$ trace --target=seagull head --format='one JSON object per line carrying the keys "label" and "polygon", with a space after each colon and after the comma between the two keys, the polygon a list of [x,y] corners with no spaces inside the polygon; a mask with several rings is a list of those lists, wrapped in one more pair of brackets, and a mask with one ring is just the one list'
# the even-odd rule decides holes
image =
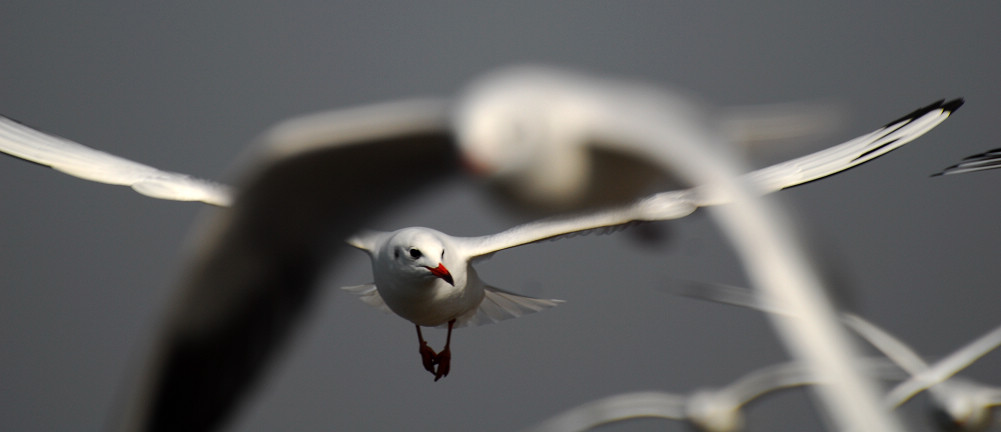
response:
{"label": "seagull head", "polygon": [[502,187],[521,200],[537,204],[554,203],[575,199],[586,190],[591,167],[589,153],[585,145],[590,127],[589,103],[582,100],[581,82],[574,74],[541,67],[522,66],[502,70],[475,81],[460,98],[453,121],[463,161],[469,171]]}
{"label": "seagull head", "polygon": [[436,231],[425,228],[414,227],[398,231],[390,240],[387,245],[388,258],[392,263],[391,268],[409,277],[416,277],[422,279],[439,279],[454,287],[455,281],[451,272],[445,263],[448,252],[444,235]]}
{"label": "seagull head", "polygon": [[567,135],[580,129],[571,125],[575,119],[572,87],[573,75],[552,69],[530,66],[517,66],[492,73],[475,81],[463,94],[455,114],[455,127],[464,162],[474,174],[490,177],[515,176],[535,167],[549,165],[547,159],[562,156],[552,154],[552,149],[574,145],[575,138]]}
{"label": "seagull head", "polygon": [[932,412],[932,418],[943,430],[972,431],[986,430],[993,422],[992,403],[987,396],[997,390],[986,389],[979,385],[960,378],[954,378],[941,384],[931,393],[936,405]]}

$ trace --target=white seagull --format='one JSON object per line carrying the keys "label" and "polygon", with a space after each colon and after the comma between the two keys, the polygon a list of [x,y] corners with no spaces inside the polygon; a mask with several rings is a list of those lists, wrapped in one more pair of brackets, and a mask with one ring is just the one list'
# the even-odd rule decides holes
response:
{"label": "white seagull", "polygon": [[[466,325],[490,323],[555,306],[560,301],[528,298],[494,288],[480,280],[472,265],[477,259],[508,248],[596,229],[620,227],[633,222],[670,220],[686,216],[700,207],[725,203],[727,199],[709,188],[695,188],[654,194],[628,205],[576,215],[551,218],[520,225],[497,234],[477,237],[456,237],[428,228],[412,227],[390,232],[363,232],[349,239],[348,243],[368,253],[372,261],[374,283],[346,288],[361,297],[368,304],[394,313],[416,324],[423,366],[438,380],[450,371],[450,341],[453,327]],[[760,192],[772,192],[829,176],[872,159],[902,145],[935,126],[963,103],[961,99],[948,102],[940,101],[918,110],[874,132],[822,151],[746,174],[744,178]],[[448,334],[444,351],[434,354],[421,335],[420,326],[447,326]]]}

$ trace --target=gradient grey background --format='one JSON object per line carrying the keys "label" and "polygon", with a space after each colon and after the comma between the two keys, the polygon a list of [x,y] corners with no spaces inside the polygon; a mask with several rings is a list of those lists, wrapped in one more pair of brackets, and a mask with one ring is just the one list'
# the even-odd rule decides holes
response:
{"label": "gradient grey background", "polygon": [[[849,173],[781,193],[842,271],[858,311],[928,354],[946,353],[1001,323],[1001,274],[998,187],[1001,171],[938,179],[927,176],[969,154],[1001,145],[1001,5],[995,2],[910,2],[803,5],[798,2],[528,2],[500,5],[429,2],[184,2],[160,3],[9,0],[0,5],[0,112],[46,130],[157,167],[221,179],[252,137],[276,121],[305,112],[422,95],[451,95],[478,74],[505,63],[542,62],[686,89],[719,106],[827,99],[847,107],[848,121],[835,133],[804,146],[803,153],[859,135],[939,98],[966,97],[967,103],[955,116],[918,141]],[[641,248],[626,235],[577,238],[509,250],[478,267],[482,278],[504,289],[569,300],[555,310],[495,325],[460,330],[454,335],[452,375],[437,384],[420,366],[412,325],[398,317],[383,315],[331,288],[371,281],[368,259],[361,252],[333,267],[327,291],[231,425],[231,430],[517,430],[579,403],[621,392],[641,390],[690,391],[700,386],[726,384],[749,371],[787,358],[764,319],[757,313],[675,297],[657,289],[682,279],[746,283],[734,256],[705,213],[667,224],[672,242]],[[149,199],[124,188],[90,183],[5,157],[0,166],[0,424],[3,430],[100,430],[121,402],[172,292],[190,228],[207,206]],[[463,181],[411,200],[375,227],[431,226],[459,236],[493,233],[517,222]],[[749,410],[750,430],[803,430],[820,426],[804,392],[797,389],[767,400]],[[969,371],[971,377],[1001,385],[1001,354],[991,354]],[[925,428],[921,397],[903,410],[916,430]],[[664,425],[647,419],[607,430],[650,430]],[[433,347],[442,346],[444,332],[429,331]]]}

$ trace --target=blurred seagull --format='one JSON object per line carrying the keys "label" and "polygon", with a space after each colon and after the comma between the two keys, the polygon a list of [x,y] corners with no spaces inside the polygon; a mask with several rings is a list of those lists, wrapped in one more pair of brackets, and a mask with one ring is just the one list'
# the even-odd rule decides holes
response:
{"label": "blurred seagull", "polygon": [[[796,387],[823,384],[824,380],[817,376],[815,372],[799,362],[788,362],[770,366],[754,371],[726,386],[715,389],[703,388],[688,394],[678,394],[652,391],[620,394],[589,402],[563,412],[527,430],[526,432],[573,432],[587,430],[610,423],[639,418],[662,418],[687,422],[699,430],[709,432],[732,432],[744,429],[745,420],[742,412],[745,406],[770,393]],[[899,369],[884,361],[867,361],[862,362],[866,372],[882,379],[893,379],[902,376]]]}
{"label": "blurred seagull", "polygon": [[949,175],[973,172],[1001,168],[1001,148],[996,148],[983,153],[969,156],[965,158],[960,162],[932,175],[933,176]]}
{"label": "blurred seagull", "polygon": [[[488,180],[487,184],[510,205],[533,214],[586,210],[624,204],[647,194],[682,187],[668,168],[661,163],[664,148],[674,142],[686,142],[706,146],[728,143],[743,148],[802,138],[828,130],[841,119],[835,109],[818,104],[792,103],[728,109],[714,115],[696,99],[675,91],[643,83],[593,76],[549,67],[516,66],[490,73],[475,81],[458,98],[454,124],[464,163],[471,171]],[[635,119],[657,126],[657,140],[630,139]]]}
{"label": "blurred seagull", "polygon": [[[993,409],[1001,404],[1001,387],[989,386],[953,376],[1001,345],[1001,327],[996,328],[935,363],[930,365],[912,349],[895,337],[873,323],[854,313],[842,312],[842,321],[855,332],[911,376],[886,394],[885,403],[895,409],[921,391],[928,390],[936,407],[932,418],[946,430],[965,431],[980,431],[988,429],[993,423]],[[788,311],[751,290],[719,284],[693,283],[677,292],[681,295],[759,310],[764,312],[789,315]]]}
{"label": "blurred seagull", "polygon": [[[210,430],[220,424],[282,342],[313,295],[322,268],[336,255],[335,240],[346,238],[396,200],[456,173],[458,130],[463,129],[451,101],[428,99],[314,114],[289,120],[270,129],[258,140],[258,152],[243,165],[234,188],[133,162],[42,132],[6,118],[0,118],[0,151],[89,180],[130,186],[141,193],[161,199],[200,201],[232,208],[213,213],[196,235],[200,242],[180,282],[182,292],[167,316],[163,336],[157,343],[142,397],[131,398],[146,406],[131,418],[149,430]],[[746,178],[764,193],[807,182],[862,164],[910,142],[945,120],[963,100],[941,101],[915,111],[871,133],[823,151],[751,173]],[[657,220],[683,217],[699,206],[726,202],[703,187],[649,196],[633,205],[589,215],[592,227],[611,226],[635,220]],[[584,125],[595,137],[650,148],[664,130],[661,110],[637,116],[628,96],[607,100],[610,107],[594,112],[593,123]],[[421,172],[402,181],[386,172]],[[654,134],[633,134],[636,125],[653,127]],[[577,221],[561,229],[567,232],[588,229]],[[378,173],[367,168],[379,164]]]}

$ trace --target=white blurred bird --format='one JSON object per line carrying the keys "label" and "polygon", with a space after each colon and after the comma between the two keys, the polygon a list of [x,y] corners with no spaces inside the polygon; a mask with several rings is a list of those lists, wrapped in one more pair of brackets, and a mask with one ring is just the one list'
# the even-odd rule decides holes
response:
{"label": "white blurred bird", "polygon": [[[927,390],[936,408],[932,418],[945,429],[960,431],[985,431],[993,425],[993,409],[1001,404],[1001,386],[991,386],[954,376],[980,358],[1001,345],[1001,327],[996,328],[971,342],[933,364],[929,364],[911,348],[895,337],[873,323],[854,313],[843,312],[841,319],[848,327],[881,352],[910,376],[887,393],[884,401],[888,407],[897,408],[918,393]],[[717,284],[695,283],[681,289],[677,294],[789,316],[789,311],[749,289]]]}
{"label": "white blurred bird", "polygon": [[[686,422],[698,430],[708,432],[732,432],[744,429],[745,423],[743,412],[747,405],[771,393],[797,387],[824,384],[825,380],[804,364],[796,362],[788,362],[765,367],[749,373],[728,385],[717,388],[704,388],[685,394],[650,391],[620,394],[592,401],[565,411],[525,431],[530,432],[579,432],[607,424],[639,418],[661,418]],[[880,379],[899,379],[902,375],[899,369],[885,361],[873,361],[867,360],[861,363],[866,373]]]}
{"label": "white blurred bird", "polygon": [[[662,160],[665,148],[676,142],[686,142],[701,146],[729,145],[740,151],[821,134],[840,122],[839,112],[828,105],[793,103],[712,111],[695,98],[657,86],[633,81],[607,78],[543,66],[518,66],[500,69],[476,80],[460,94],[454,113],[454,126],[463,161],[512,207],[535,214],[585,210],[623,204],[650,193],[682,187]],[[637,139],[636,123],[657,128],[657,140]]]}

